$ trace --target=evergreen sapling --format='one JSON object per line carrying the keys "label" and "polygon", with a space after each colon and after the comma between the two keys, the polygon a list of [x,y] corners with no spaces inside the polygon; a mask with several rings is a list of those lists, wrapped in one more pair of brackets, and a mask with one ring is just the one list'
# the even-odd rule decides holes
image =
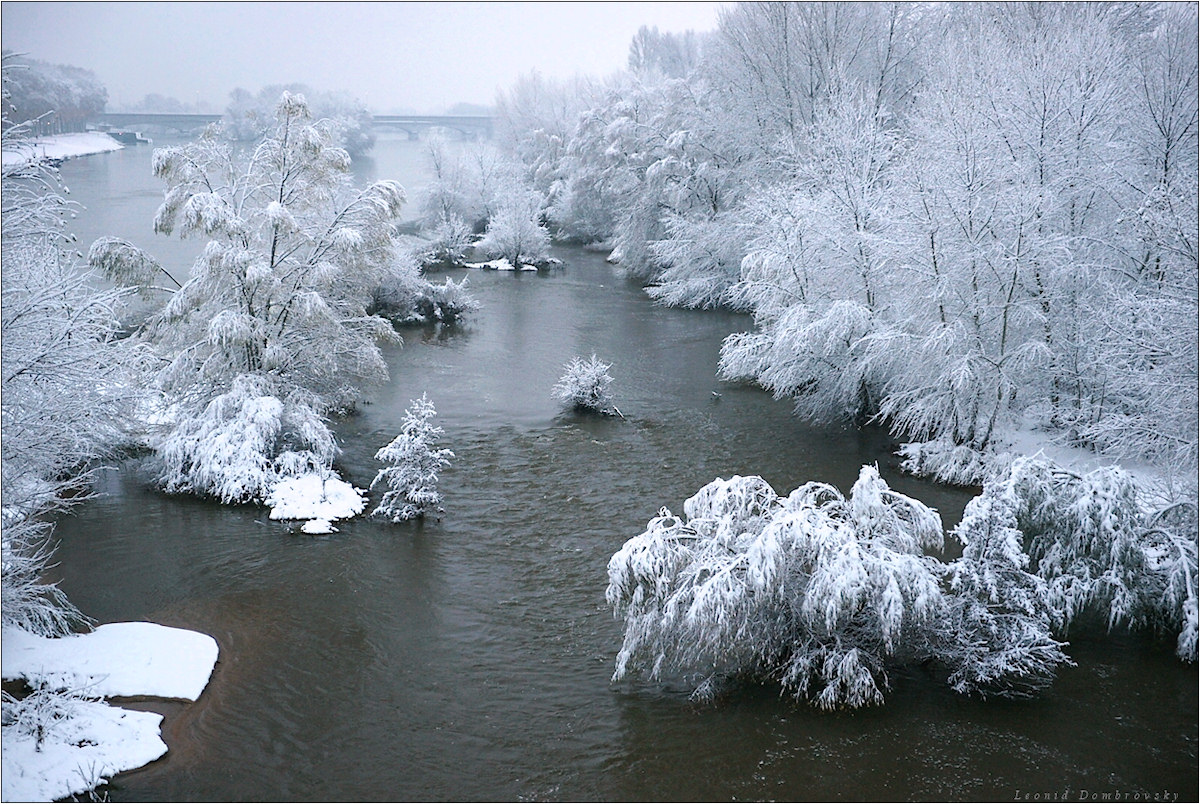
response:
{"label": "evergreen sapling", "polygon": [[430,512],[441,513],[442,496],[437,489],[438,473],[455,456],[451,450],[433,446],[445,430],[430,421],[437,414],[433,404],[424,393],[421,398],[413,401],[406,411],[401,433],[390,443],[376,452],[375,459],[392,465],[377,472],[370,489],[382,484],[388,489],[371,515],[397,522],[421,517]]}

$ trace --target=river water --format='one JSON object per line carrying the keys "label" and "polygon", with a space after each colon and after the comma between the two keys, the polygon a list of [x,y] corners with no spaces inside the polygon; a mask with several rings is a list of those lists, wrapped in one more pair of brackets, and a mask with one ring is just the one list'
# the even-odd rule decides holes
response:
{"label": "river water", "polygon": [[[97,498],[59,524],[58,574],[70,599],[99,622],[142,619],[211,633],[220,644],[220,662],[202,698],[193,704],[134,703],[164,713],[168,755],[147,768],[119,776],[107,793],[112,801],[253,800],[1020,800],[1026,793],[1088,801],[1093,793],[1168,793],[1197,798],[1197,675],[1163,648],[1134,637],[1077,641],[1069,650],[1076,662],[1041,699],[1017,703],[962,699],[920,668],[898,674],[886,706],[850,713],[820,713],[764,687],[744,686],[709,704],[693,703],[676,684],[610,682],[622,630],[603,600],[608,558],[664,505],[678,511],[686,498],[714,477],[760,473],[782,494],[812,478],[849,488],[863,463],[876,463],[893,486],[938,508],[950,527],[969,497],[964,491],[899,476],[886,436],[874,430],[808,428],[764,392],[720,383],[714,371],[722,337],[751,325],[744,315],[660,309],[595,253],[563,248],[563,268],[531,276],[474,271],[469,284],[484,307],[460,330],[408,329],[403,346],[386,349],[392,381],[371,391],[357,414],[339,423],[342,476],[365,488],[378,468],[372,453],[398,433],[409,400],[428,392],[455,458],[442,477],[446,514],[440,521],[394,525],[352,519],[327,538],[300,536],[254,507],[230,507],[157,493],[136,461],[104,473]],[[74,198],[87,206],[76,222],[83,248],[104,233],[131,238],[182,271],[201,246],[154,236],[148,230],[161,190],[149,172],[149,147],[71,161],[62,170]],[[626,419],[591,419],[561,412],[549,393],[567,359],[594,353],[613,364],[614,393]],[[397,178],[414,189],[423,181],[420,143],[384,138],[360,176]]]}

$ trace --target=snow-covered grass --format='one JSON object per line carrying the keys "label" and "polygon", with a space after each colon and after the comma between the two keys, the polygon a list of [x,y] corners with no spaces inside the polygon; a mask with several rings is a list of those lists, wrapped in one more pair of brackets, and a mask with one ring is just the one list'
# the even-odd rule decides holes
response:
{"label": "snow-covered grass", "polygon": [[125,147],[107,134],[99,132],[87,132],[83,133],[71,133],[37,138],[21,148],[2,151],[2,166],[7,168],[29,163],[37,158],[58,159],[65,159],[119,150]]}
{"label": "snow-covered grass", "polygon": [[1188,495],[1179,492],[1180,481],[1187,482],[1189,478],[1175,478],[1150,463],[1108,455],[1081,447],[1064,444],[1061,437],[1025,418],[1015,425],[1005,430],[994,439],[995,449],[983,453],[966,446],[955,446],[939,441],[923,443],[909,443],[901,445],[899,452],[905,470],[915,475],[961,485],[981,485],[987,480],[1006,471],[1016,459],[1023,457],[1041,457],[1061,469],[1081,475],[1105,467],[1117,467],[1130,475],[1147,502],[1170,503]]}
{"label": "snow-covered grass", "polygon": [[[302,529],[307,533],[322,533],[335,532],[330,522],[355,516],[363,511],[366,503],[362,492],[331,473],[327,475],[311,473],[286,479],[275,485],[265,502],[272,507],[270,518],[274,520],[311,520]],[[322,522],[327,529],[320,527]]]}
{"label": "snow-covered grass", "polygon": [[80,689],[101,697],[144,695],[172,699],[195,700],[207,684],[218,655],[218,643],[209,635],[145,622],[101,624],[94,632],[52,639],[34,635],[17,628],[5,628],[3,632],[3,654],[0,658],[0,674],[6,679],[26,679],[32,686],[58,689]]}
{"label": "snow-covered grass", "polygon": [[144,696],[195,701],[207,684],[219,655],[216,641],[206,634],[143,622],[103,624],[92,633],[49,639],[10,626],[3,631],[2,675],[5,680],[25,679],[33,690],[20,700],[5,693],[3,707],[2,798],[6,801],[50,801],[92,790],[119,772],[140,767],[161,757],[168,750],[160,735],[161,714],[125,710],[97,700],[107,696]]}
{"label": "snow-covered grass", "polygon": [[52,801],[92,790],[110,779],[116,773],[141,767],[163,756],[168,750],[160,735],[161,715],[152,712],[132,711],[76,697],[36,693],[20,701],[5,704],[6,711],[3,738],[1,795],[4,801]]}
{"label": "snow-covered grass", "polygon": [[1040,453],[1048,460],[1062,468],[1079,474],[1083,474],[1107,466],[1117,466],[1133,477],[1139,488],[1148,493],[1164,492],[1170,480],[1161,469],[1145,462],[1123,458],[1117,458],[1080,447],[1063,444],[1050,433],[1027,422],[1021,423],[1018,427],[1006,432],[1004,438],[1008,451],[1015,456],[1033,456]]}

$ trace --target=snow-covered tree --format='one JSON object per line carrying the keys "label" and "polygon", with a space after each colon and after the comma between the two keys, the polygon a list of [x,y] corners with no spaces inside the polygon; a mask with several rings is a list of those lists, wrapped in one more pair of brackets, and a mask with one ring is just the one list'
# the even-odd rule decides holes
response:
{"label": "snow-covered tree", "polygon": [[1196,656],[1197,546],[1196,509],[1193,503],[1177,503],[1158,511],[1147,510],[1130,475],[1114,467],[1106,467],[1081,475],[1062,470],[1042,459],[1019,458],[1008,471],[986,485],[977,505],[1003,511],[1022,535],[1032,571],[1044,581],[1054,627],[1064,633],[1072,623],[1089,614],[1112,626],[1151,627],[1175,638],[1180,657],[1193,662]]}
{"label": "snow-covered tree", "polygon": [[[154,170],[168,186],[154,223],[157,232],[209,238],[187,281],[147,323],[138,339],[151,345],[163,361],[155,380],[178,410],[177,425],[160,450],[163,483],[171,488],[238,501],[261,499],[268,478],[243,482],[261,472],[289,475],[313,461],[327,465],[336,450],[322,417],[352,405],[361,385],[385,380],[387,371],[376,342],[397,339],[390,322],[366,312],[374,291],[395,282],[405,265],[395,261],[395,222],[406,196],[394,181],[378,181],[359,191],[350,187],[348,153],[335,145],[333,133],[324,121],[313,122],[304,98],[285,92],[279,101],[275,130],[248,153],[234,146],[214,128],[187,145],[155,150]],[[155,263],[127,244],[109,239],[94,244],[88,259],[118,281],[145,283]],[[196,439],[216,439],[224,444],[245,427],[260,433],[252,453],[242,443],[234,454]]]}
{"label": "snow-covered tree", "polygon": [[879,704],[888,685],[888,666],[924,656],[932,635],[946,610],[937,562],[922,552],[942,546],[941,518],[927,506],[889,489],[873,467],[864,467],[848,499],[827,483],[808,483],[782,498],[760,477],[739,477],[711,482],[684,504],[684,518],[663,509],[641,535],[628,541],[609,561],[607,599],[625,623],[625,638],[616,662],[615,680],[644,668],[655,678],[668,671],[685,674],[705,696],[725,677],[763,678],[778,682],[791,694],[826,709]]}
{"label": "snow-covered tree", "polygon": [[540,198],[536,192],[518,185],[510,188],[501,195],[497,203],[497,208],[489,220],[483,237],[475,246],[488,259],[503,259],[519,271],[523,265],[541,266],[548,262],[550,237],[549,232],[541,220],[542,215]]}
{"label": "snow-covered tree", "polygon": [[454,455],[450,449],[436,447],[437,440],[445,433],[442,428],[431,421],[437,413],[433,404],[424,393],[421,398],[413,401],[406,411],[401,433],[389,444],[376,452],[375,459],[391,465],[378,472],[371,484],[371,490],[377,486],[386,487],[385,494],[370,515],[396,522],[422,517],[430,513],[441,513],[442,496],[437,487],[439,472],[449,464]]}
{"label": "snow-covered tree", "polygon": [[[0,247],[3,253],[3,280],[0,307],[0,476],[0,584],[4,624],[52,637],[69,631],[83,619],[56,587],[43,582],[51,552],[49,515],[84,497],[88,471],[98,459],[114,455],[128,443],[129,412],[137,397],[137,351],[118,338],[118,312],[126,291],[101,287],[97,277],[80,267],[66,223],[71,212],[57,171],[36,156],[29,144],[30,128],[5,116],[2,127],[3,151],[30,157],[5,164],[2,175],[3,203],[0,212]],[[5,60],[4,91],[7,96],[11,66]]]}
{"label": "snow-covered tree", "polygon": [[630,71],[639,76],[656,77],[686,78],[699,64],[701,49],[701,37],[691,30],[682,33],[660,32],[657,27],[641,26],[635,35],[629,49],[628,66]]}
{"label": "snow-covered tree", "polygon": [[956,691],[1018,697],[1032,695],[1051,684],[1058,666],[1070,662],[1054,635],[1057,619],[1046,580],[1028,571],[1030,560],[1024,549],[1024,534],[1019,530],[1011,497],[984,495],[971,500],[952,535],[964,545],[963,555],[948,566],[948,612],[945,630],[934,651],[940,661],[952,669],[948,682]]}
{"label": "snow-covered tree", "polygon": [[576,356],[564,366],[564,372],[552,390],[552,396],[573,410],[605,414],[620,413],[614,404],[610,388],[613,379],[608,371],[612,365],[600,361],[594,353],[588,361]]}
{"label": "snow-covered tree", "polygon": [[872,397],[872,381],[865,372],[867,365],[863,359],[863,341],[879,324],[866,307],[851,301],[836,301],[820,312],[808,305],[799,303],[788,306],[776,318],[765,313],[757,318],[758,332],[731,334],[722,345],[719,373],[726,380],[753,380],[780,398],[793,398],[797,414],[814,421],[824,422],[858,418],[864,419],[874,414],[877,403]]}

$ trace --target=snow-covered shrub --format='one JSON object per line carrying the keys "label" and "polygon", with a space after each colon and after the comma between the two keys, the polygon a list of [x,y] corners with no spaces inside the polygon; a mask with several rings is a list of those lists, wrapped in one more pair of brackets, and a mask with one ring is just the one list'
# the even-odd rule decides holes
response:
{"label": "snow-covered shrub", "polygon": [[467,289],[468,281],[467,277],[456,283],[448,276],[441,285],[426,281],[422,287],[420,295],[416,299],[415,310],[419,319],[425,322],[437,322],[447,324],[455,323],[470,313],[479,309],[479,303]]}
{"label": "snow-covered shrub", "polygon": [[641,535],[630,540],[609,560],[606,598],[625,622],[624,642],[617,658],[615,680],[645,667],[653,678],[670,669],[697,681],[696,693],[703,695],[724,675],[774,679],[793,695],[827,709],[880,703],[888,686],[887,665],[925,655],[946,610],[939,564],[922,550],[942,547],[941,519],[934,510],[888,488],[874,468],[864,467],[848,499],[828,484],[808,483],[781,499],[761,477],[713,481],[685,503],[682,519],[664,508]]}
{"label": "snow-covered shrub", "polygon": [[1135,481],[1117,467],[1102,467],[1083,476],[1057,468],[1041,458],[1016,459],[1007,473],[985,485],[982,497],[988,504],[1007,506],[1024,538],[1033,571],[1045,581],[1056,627],[1064,631],[1079,617],[1089,612],[1105,619],[1110,627],[1125,623],[1133,627],[1153,627],[1177,638],[1177,653],[1186,660],[1196,659],[1197,539],[1195,507],[1185,503],[1151,514],[1140,506]]}
{"label": "snow-covered shrub", "polygon": [[541,222],[541,199],[533,190],[518,186],[511,189],[499,199],[497,208],[489,221],[483,237],[475,246],[485,259],[505,259],[518,271],[524,265],[540,266],[548,263],[550,238],[549,232]]}
{"label": "snow-covered shrub", "polygon": [[421,398],[413,401],[406,411],[401,433],[390,443],[376,452],[375,459],[392,465],[379,471],[371,484],[371,490],[380,484],[387,489],[371,515],[397,522],[425,516],[429,512],[441,513],[440,505],[443,498],[437,487],[439,471],[455,456],[451,450],[434,446],[438,438],[444,434],[443,428],[432,423],[431,419],[437,414],[435,408],[424,393]]}
{"label": "snow-covered shrub", "polygon": [[45,742],[55,742],[57,731],[73,728],[75,720],[81,716],[81,705],[98,702],[99,698],[89,696],[79,691],[65,691],[48,688],[38,688],[19,699],[11,695],[6,691],[2,693],[3,715],[0,719],[6,738],[31,739],[39,752]]}
{"label": "snow-covered shrub", "polygon": [[458,214],[442,211],[432,226],[424,227],[420,233],[427,239],[415,256],[422,267],[452,267],[462,265],[466,260],[466,256],[472,240],[472,230]]}
{"label": "snow-covered shrub", "polygon": [[618,412],[609,389],[613,379],[608,372],[612,365],[600,361],[594,353],[588,361],[575,356],[565,367],[563,374],[552,390],[552,396],[574,410],[587,411],[603,414]]}
{"label": "snow-covered shrub", "polygon": [[265,500],[275,485],[283,479],[328,469],[338,450],[334,437],[317,410],[313,396],[296,391],[281,400],[268,379],[254,375],[242,375],[235,379],[230,390],[213,398],[197,417],[182,419],[159,446],[160,481],[167,492],[213,496],[225,503],[257,502]]}
{"label": "snow-covered shrub", "polygon": [[390,273],[373,291],[369,313],[384,317],[397,324],[424,323],[454,323],[480,307],[467,288],[468,279],[456,283],[447,276],[442,284],[434,284],[427,280],[410,254],[398,257]]}
{"label": "snow-covered shrub", "polygon": [[1008,499],[982,495],[969,502],[954,535],[964,546],[963,555],[948,566],[948,624],[935,651],[939,659],[953,670],[948,681],[958,693],[978,692],[1013,697],[1030,696],[1052,683],[1058,665],[1070,662],[1058,641],[1052,636],[1056,619],[1047,583],[1040,577],[1027,571],[1029,559],[1023,548],[1024,536],[1018,528],[1014,510]]}

